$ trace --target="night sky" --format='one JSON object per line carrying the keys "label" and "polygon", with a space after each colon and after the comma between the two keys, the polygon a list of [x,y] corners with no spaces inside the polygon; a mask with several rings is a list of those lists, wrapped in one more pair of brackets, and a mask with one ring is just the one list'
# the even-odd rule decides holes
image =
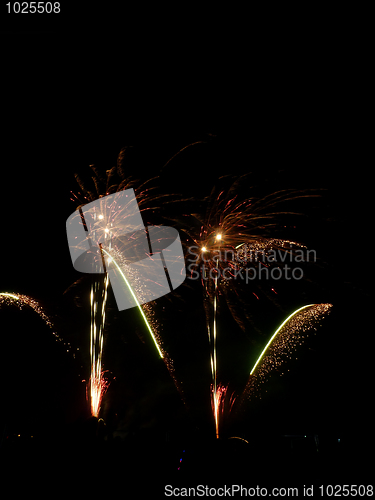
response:
{"label": "night sky", "polygon": [[[4,390],[2,400],[2,448],[16,463],[20,456],[34,456],[29,436],[36,436],[37,448],[57,456],[60,449],[72,449],[78,464],[97,450],[127,468],[145,467],[145,453],[161,476],[177,469],[183,448],[190,452],[192,468],[201,443],[211,443],[215,435],[209,400],[209,354],[201,290],[195,281],[158,300],[155,308],[164,345],[174,361],[176,376],[184,388],[185,405],[135,311],[118,311],[110,289],[103,364],[111,381],[101,409],[108,433],[104,441],[90,418],[85,392],[89,373],[89,275],[72,288],[68,288],[83,276],[72,268],[66,235],[65,221],[77,207],[70,199],[70,191],[78,192],[74,173],[89,181],[91,163],[102,173],[116,164],[117,156],[123,146],[132,146],[128,169],[129,176],[145,180],[159,174],[158,188],[165,193],[199,197],[209,193],[221,175],[252,173],[248,181],[256,193],[285,188],[322,189],[320,199],[296,201],[296,210],[304,213],[289,230],[291,239],[301,240],[316,250],[322,266],[308,269],[309,283],[296,285],[277,284],[279,305],[252,298],[257,334],[240,331],[224,304],[221,310],[222,352],[218,354],[226,380],[238,395],[244,387],[251,362],[268,337],[292,310],[310,301],[333,303],[332,313],[302,347],[284,378],[274,374],[261,400],[256,400],[226,428],[227,436],[243,436],[268,458],[265,448],[281,453],[276,441],[286,435],[319,435],[326,450],[340,439],[347,445],[346,454],[362,460],[363,451],[373,446],[373,381],[371,341],[371,227],[368,222],[369,181],[364,150],[366,133],[355,120],[355,109],[342,108],[339,97],[332,101],[330,91],[301,101],[303,92],[295,96],[294,106],[275,97],[254,116],[238,111],[227,121],[219,113],[185,114],[185,97],[178,122],[165,109],[164,116],[152,112],[124,81],[123,93],[112,95],[109,89],[102,90],[93,72],[70,67],[60,44],[53,62],[43,53],[14,47],[8,55],[6,85],[11,97],[3,117],[1,185],[2,189],[2,231],[0,292],[22,293],[37,299],[52,319],[63,342],[56,342],[50,331],[30,308],[0,307]],[[167,161],[183,147],[198,140],[203,142],[191,147],[164,168]],[[157,212],[145,223],[158,223]],[[212,452],[208,444],[207,459],[210,465]],[[46,45],[39,40],[36,46],[43,51]],[[25,440],[22,447],[17,440],[19,433]],[[9,63],[18,55],[17,67]],[[333,455],[326,454],[327,464]]]}

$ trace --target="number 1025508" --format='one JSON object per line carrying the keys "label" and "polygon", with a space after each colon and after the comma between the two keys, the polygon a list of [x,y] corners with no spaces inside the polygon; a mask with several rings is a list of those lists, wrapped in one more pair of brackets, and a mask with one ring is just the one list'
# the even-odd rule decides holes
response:
{"label": "number 1025508", "polygon": [[37,2],[34,1],[30,2],[8,2],[6,5],[8,9],[8,13],[22,14],[47,13],[49,14],[54,13],[56,14],[60,12],[61,9],[60,2]]}

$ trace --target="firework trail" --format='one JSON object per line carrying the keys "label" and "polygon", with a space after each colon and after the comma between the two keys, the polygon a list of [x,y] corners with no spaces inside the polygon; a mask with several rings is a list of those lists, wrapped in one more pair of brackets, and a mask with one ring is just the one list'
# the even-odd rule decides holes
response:
{"label": "firework trail", "polygon": [[90,340],[91,373],[90,378],[90,391],[91,411],[92,415],[98,417],[100,409],[102,398],[106,390],[108,385],[102,369],[102,360],[104,333],[105,317],[105,310],[107,298],[107,292],[109,279],[106,272],[102,287],[99,280],[95,280],[91,287],[90,299],[91,313]]}
{"label": "firework trail", "polygon": [[111,265],[115,267],[119,275],[125,284],[140,313],[142,319],[160,357],[166,366],[173,381],[182,398],[184,398],[182,389],[176,377],[173,361],[163,347],[163,343],[158,331],[158,324],[155,317],[153,302],[141,303],[144,299],[144,280],[137,275],[134,269],[126,260],[127,251],[123,247],[119,248],[116,244],[106,249],[103,245],[102,249],[105,259],[106,269]]}
{"label": "firework trail", "polygon": [[243,396],[249,399],[253,396],[259,394],[261,385],[267,382],[272,371],[276,370],[285,362],[292,357],[293,352],[305,341],[311,331],[316,331],[319,324],[330,312],[332,304],[326,303],[321,304],[311,304],[303,306],[296,310],[289,316],[285,320],[277,329],[268,342],[250,371],[249,379],[244,391]]}
{"label": "firework trail", "polygon": [[[232,408],[236,398],[233,392],[230,396],[229,396],[228,391],[228,386],[220,384],[216,385],[212,384],[211,387],[211,402],[212,410],[214,415],[215,425],[216,437],[219,438],[219,423],[226,409],[229,413]],[[228,395],[229,397],[229,401],[228,400]],[[226,407],[229,405],[229,408]]]}
{"label": "firework trail", "polygon": [[207,325],[208,329],[208,333],[210,348],[211,372],[213,381],[211,386],[212,398],[212,406],[215,423],[216,435],[218,439],[219,435],[219,412],[220,398],[223,391],[218,391],[217,380],[217,356],[216,349],[217,327],[216,317],[217,315],[217,278],[215,278],[215,293],[213,299],[213,316],[212,333],[211,331],[210,324]]}
{"label": "firework trail", "polygon": [[[155,346],[159,354],[160,358],[166,357],[162,350],[160,343],[160,339],[157,339],[155,334],[152,329],[145,313],[139,301],[130,284],[128,279],[126,277],[129,273],[132,268],[128,267],[128,271],[124,274],[122,268],[127,266],[123,264],[121,268],[117,262],[123,259],[121,252],[115,259],[113,253],[115,252],[109,252],[103,248],[101,249],[107,257],[106,262],[107,266],[112,263],[116,268],[127,287],[139,310],[147,328],[151,336]],[[139,297],[142,297],[141,292],[142,294],[142,283],[138,282],[134,280],[139,286],[137,286],[137,292]]]}
{"label": "firework trail", "polygon": [[[5,292],[0,292],[0,307],[3,305],[16,305],[21,311],[24,306],[28,306],[32,308],[44,321],[48,327],[52,330],[52,333],[57,341],[62,341],[62,338],[54,330],[54,326],[51,320],[37,301],[29,296],[12,292],[13,293]],[[67,343],[67,344],[70,349],[70,343]]]}

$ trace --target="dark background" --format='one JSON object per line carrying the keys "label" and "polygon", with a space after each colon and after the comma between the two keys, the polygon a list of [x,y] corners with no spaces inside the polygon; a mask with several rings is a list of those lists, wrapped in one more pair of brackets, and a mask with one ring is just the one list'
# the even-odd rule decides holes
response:
{"label": "dark background", "polygon": [[[70,190],[77,191],[74,173],[90,178],[89,164],[95,164],[103,172],[114,165],[121,147],[134,146],[128,175],[144,179],[159,173],[163,191],[199,196],[208,193],[220,175],[251,172],[262,189],[287,187],[325,189],[321,201],[299,206],[307,215],[298,221],[294,234],[304,238],[325,262],[323,268],[315,272],[319,286],[304,292],[318,302],[331,302],[335,307],[317,334],[306,343],[287,376],[272,378],[267,392],[233,420],[224,437],[244,436],[262,460],[257,462],[247,450],[234,451],[255,474],[262,470],[261,464],[291,451],[289,435],[319,436],[324,455],[319,471],[339,455],[347,473],[366,475],[365,456],[373,446],[371,330],[371,233],[369,221],[372,180],[366,148],[369,136],[360,95],[347,99],[348,88],[339,80],[321,79],[305,68],[291,85],[266,81],[252,82],[251,95],[235,101],[236,91],[225,106],[215,78],[193,87],[201,99],[191,108],[192,87],[180,91],[176,76],[168,75],[165,91],[174,90],[171,111],[154,85],[155,74],[151,71],[143,81],[144,87],[136,88],[142,79],[123,59],[112,69],[88,63],[84,54],[89,42],[79,46],[81,57],[69,59],[74,50],[49,38],[56,46],[52,57],[48,56],[47,39],[30,41],[30,36],[19,46],[8,37],[4,99],[1,183],[2,191],[2,230],[0,291],[13,291],[35,297],[52,317],[67,345],[55,340],[33,311],[1,308],[4,395],[2,399],[3,433],[2,448],[17,464],[21,454],[28,465],[35,450],[29,446],[30,435],[36,436],[44,453],[60,456],[59,450],[73,450],[78,469],[89,462],[91,450],[114,465],[158,471],[161,479],[177,468],[182,450],[190,454],[190,467],[199,464],[215,472],[217,452],[212,449],[213,427],[209,404],[208,350],[201,297],[197,288],[179,290],[156,305],[166,345],[173,354],[177,377],[185,386],[185,406],[164,366],[159,360],[133,312],[118,312],[110,292],[104,364],[112,381],[102,405],[108,433],[116,437],[114,448],[105,448],[89,418],[83,381],[89,377],[88,343],[89,307],[84,301],[90,285],[83,283],[63,294],[80,276],[72,267],[66,239],[65,220],[77,207],[70,199]],[[233,337],[233,349],[225,351],[228,378],[237,394],[243,389],[249,364],[243,346],[250,346],[223,307],[222,324]],[[281,296],[282,308],[254,303],[265,339],[295,307],[302,305],[298,296]],[[306,453],[305,477],[313,483],[315,470],[304,446],[300,454],[293,455],[284,470],[294,480]],[[165,169],[161,169],[178,150],[195,141],[204,142],[189,149]],[[223,448],[223,464],[233,455]],[[339,439],[346,446],[343,453],[337,448]],[[18,435],[25,436],[25,444],[19,446]],[[104,87],[103,74],[109,76]]]}

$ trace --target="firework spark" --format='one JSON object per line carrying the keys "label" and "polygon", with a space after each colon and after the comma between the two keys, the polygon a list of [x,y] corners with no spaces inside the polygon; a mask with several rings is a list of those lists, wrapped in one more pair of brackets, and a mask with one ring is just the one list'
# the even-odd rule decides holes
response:
{"label": "firework spark", "polygon": [[[266,257],[275,249],[279,250],[278,255],[292,254],[295,248],[306,248],[302,245],[290,240],[277,238],[276,231],[281,226],[279,218],[292,213],[280,210],[280,206],[298,198],[315,196],[310,192],[303,192],[295,190],[283,190],[260,198],[246,193],[245,199],[240,199],[241,188],[245,185],[246,176],[239,177],[229,186],[227,176],[219,181],[225,183],[225,188],[214,188],[209,196],[199,202],[204,204],[199,214],[195,213],[196,200],[194,200],[194,210],[178,218],[165,217],[176,221],[188,238],[183,242],[187,248],[196,247],[198,251],[194,264],[199,273],[203,287],[208,336],[210,347],[210,360],[212,379],[212,402],[217,437],[219,432],[219,410],[224,394],[223,386],[218,381],[218,372],[216,347],[218,331],[217,313],[220,295],[224,298],[233,317],[240,327],[245,331],[247,320],[253,321],[248,313],[246,299],[242,299],[235,283],[231,278],[237,276],[239,272],[253,267],[260,253]],[[119,156],[117,166],[107,171],[106,179],[102,179],[92,165],[94,189],[88,189],[76,175],[82,193],[78,193],[83,199],[83,204],[118,191],[134,187],[138,203],[142,214],[151,214],[155,208],[160,209],[160,199],[168,195],[155,195],[147,182],[136,188],[136,182],[125,177],[123,163],[128,150],[124,149]],[[162,344],[156,328],[151,323],[152,303],[140,305],[140,301],[135,301],[160,357],[168,364],[169,360],[162,348]],[[102,252],[118,270],[127,270],[126,263],[120,260],[127,253],[122,250],[103,243]],[[133,298],[142,294],[142,283],[137,281],[137,276],[127,276],[126,271],[120,272],[122,279]],[[116,209],[110,214],[97,214],[99,219],[105,217],[108,222],[104,238],[107,242],[116,237]],[[272,346],[281,335],[276,335],[264,356],[271,351]],[[259,360],[256,374],[264,362]],[[120,177],[119,183],[113,180],[116,174]],[[273,294],[277,295],[275,289],[271,288]],[[254,297],[260,297],[253,291]],[[251,282],[255,287],[260,285]],[[95,380],[99,380],[97,372]],[[76,200],[81,200],[74,195]]]}
{"label": "firework spark", "polygon": [[311,304],[303,306],[293,312],[279,327],[271,337],[253,366],[251,370],[248,382],[244,391],[244,395],[249,398],[254,395],[259,393],[261,384],[264,384],[269,378],[270,374],[288,360],[296,350],[306,339],[311,331],[316,331],[319,323],[325,316],[329,314],[332,304],[324,303],[322,304]]}
{"label": "firework spark", "polygon": [[[219,401],[222,396],[219,390],[216,346],[218,331],[217,311],[220,295],[224,298],[234,319],[241,328],[245,330],[245,320],[252,322],[246,301],[237,290],[235,277],[243,272],[254,268],[255,263],[268,267],[268,262],[260,264],[260,259],[270,261],[271,254],[276,256],[274,265],[277,265],[277,256],[284,263],[287,254],[292,255],[296,248],[302,250],[305,246],[292,240],[270,237],[280,225],[279,221],[281,217],[292,213],[280,210],[281,204],[312,194],[293,190],[283,190],[258,199],[254,197],[239,198],[240,187],[246,180],[246,176],[241,176],[228,186],[229,175],[219,180],[227,184],[223,189],[214,187],[209,196],[202,200],[203,207],[200,213],[193,213],[176,220],[188,237],[185,243],[189,253],[187,260],[192,262],[188,267],[191,275],[199,276],[202,284],[207,327],[210,349],[210,362],[212,378],[212,405],[217,437],[219,430]],[[260,286],[252,281],[253,286]],[[276,291],[272,288],[273,293],[277,295]],[[254,291],[254,296],[260,298]]]}
{"label": "firework spark", "polygon": [[[0,307],[3,305],[16,305],[21,311],[24,306],[29,306],[43,319],[47,326],[51,329],[54,336],[57,341],[62,341],[62,338],[58,335],[54,329],[54,326],[51,320],[37,301],[29,296],[12,292],[2,292],[0,295]],[[70,349],[70,342],[66,344]]]}
{"label": "firework spark", "polygon": [[105,310],[107,298],[108,280],[108,274],[105,274],[103,286],[102,287],[97,279],[91,287],[90,300],[91,311],[90,344],[91,371],[90,380],[90,389],[91,411],[92,415],[98,417],[100,409],[102,398],[106,390],[108,385],[103,376],[102,361],[104,335],[105,315]]}
{"label": "firework spark", "polygon": [[[181,390],[175,377],[172,359],[163,350],[152,302],[142,303],[142,294],[144,290],[144,284],[141,278],[131,266],[127,265],[124,256],[134,251],[134,240],[131,234],[127,241],[123,238],[124,210],[120,210],[115,204],[108,207],[104,203],[103,208],[93,214],[93,226],[88,229],[95,239],[95,231],[103,231],[103,218],[106,224],[101,238],[103,242],[100,246],[102,260],[108,270],[110,265],[115,267],[137,307],[161,359],[163,360],[179,391]],[[89,165],[94,174],[91,178],[93,183],[91,187],[86,184],[76,175],[76,180],[81,190],[76,194],[72,193],[72,200],[80,205],[76,208],[80,210],[86,204],[116,192],[133,188],[136,194],[138,206],[142,214],[150,213],[174,200],[170,195],[155,193],[155,186],[151,186],[153,179],[148,179],[142,183],[125,175],[124,165],[129,149],[125,148],[119,153],[117,165],[107,171],[104,179],[93,165]],[[108,281],[108,275],[106,270],[104,282],[99,277],[92,286],[90,298],[91,310],[90,344],[91,364],[91,413],[97,416],[100,409],[101,400],[108,386],[103,377],[102,361],[103,353],[103,337]],[[122,246],[119,248],[120,241]]]}
{"label": "firework spark", "polygon": [[[208,330],[208,334],[210,347],[210,360],[211,364],[212,384],[211,388],[212,392],[212,406],[215,423],[216,432],[216,436],[219,437],[219,410],[218,406],[219,404],[221,391],[218,391],[217,380],[217,356],[216,349],[217,327],[217,298],[216,292],[213,299],[213,312],[212,329],[209,321],[207,326]],[[217,290],[217,279],[215,279],[215,293]]]}
{"label": "firework spark", "polygon": [[113,245],[109,251],[102,247],[102,250],[105,256],[106,268],[108,269],[110,265],[115,266],[121,278],[125,284],[141,315],[147,330],[151,337],[160,357],[166,366],[173,381],[183,400],[184,400],[183,392],[175,374],[175,370],[172,358],[168,354],[163,347],[162,340],[158,331],[159,325],[155,317],[154,307],[152,302],[141,303],[144,299],[144,281],[136,273],[133,267],[127,264],[124,251],[119,249],[117,245]]}
{"label": "firework spark", "polygon": [[165,354],[163,352],[160,344],[160,340],[152,329],[147,317],[147,311],[146,314],[137,297],[142,298],[142,282],[136,277],[132,281],[136,284],[137,288],[136,290],[137,294],[135,294],[126,276],[122,270],[123,268],[127,269],[127,274],[131,271],[134,275],[134,270],[130,266],[126,266],[126,264],[122,264],[122,267],[119,267],[118,260],[123,260],[122,252],[117,252],[116,259],[114,257],[114,253],[116,252],[116,248],[113,249],[111,253],[106,250],[102,248],[103,251],[107,257],[107,266],[113,264],[119,272],[121,277],[126,285],[140,312],[142,317],[154,343],[154,344],[158,351],[160,357],[164,358]]}
{"label": "firework spark", "polygon": [[220,418],[224,413],[226,411],[230,412],[232,408],[235,401],[235,397],[233,392],[230,396],[228,390],[228,386],[219,384],[215,387],[213,383],[211,386],[211,404],[215,422],[216,437],[219,438],[219,428]]}

